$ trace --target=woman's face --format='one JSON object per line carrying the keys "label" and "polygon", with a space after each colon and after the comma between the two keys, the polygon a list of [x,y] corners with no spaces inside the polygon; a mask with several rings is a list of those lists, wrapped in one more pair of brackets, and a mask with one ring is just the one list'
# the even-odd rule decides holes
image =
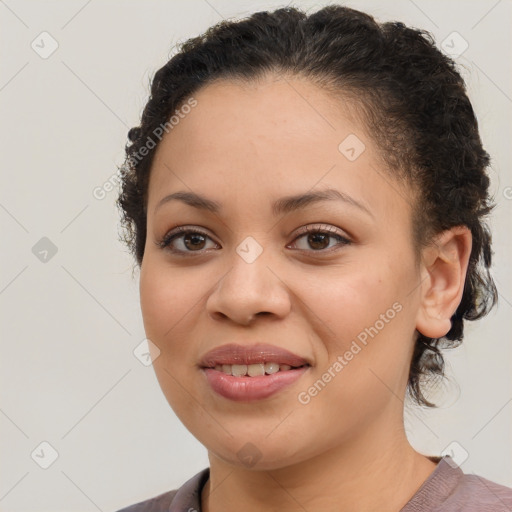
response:
{"label": "woman's face", "polygon": [[[311,458],[333,448],[356,449],[358,440],[370,449],[391,434],[390,425],[400,428],[404,394],[415,334],[420,278],[412,244],[411,193],[388,175],[365,126],[347,113],[343,104],[303,79],[275,79],[246,86],[224,81],[203,88],[194,97],[197,102],[162,139],[153,162],[148,192],[147,237],[140,278],[140,299],[146,335],[161,352],[153,363],[160,385],[171,407],[190,432],[215,455],[234,464],[264,469],[283,467]],[[231,360],[243,364],[229,348],[223,360],[205,354],[228,343],[250,349],[257,344],[272,345],[259,353],[269,363],[285,364],[279,348],[299,356],[295,365],[308,364],[301,369],[281,367],[279,374],[260,376],[227,376],[230,367],[213,366]],[[208,203],[175,199],[159,203],[167,196],[179,192],[200,196]],[[286,201],[290,197],[328,191],[327,199]],[[253,372],[275,371],[276,365],[262,366],[252,359]],[[157,245],[171,231],[177,235],[166,249]],[[176,232],[178,226],[200,234]],[[215,202],[219,209],[203,207]],[[307,227],[320,233],[300,231]],[[264,384],[250,384],[249,378]]]}

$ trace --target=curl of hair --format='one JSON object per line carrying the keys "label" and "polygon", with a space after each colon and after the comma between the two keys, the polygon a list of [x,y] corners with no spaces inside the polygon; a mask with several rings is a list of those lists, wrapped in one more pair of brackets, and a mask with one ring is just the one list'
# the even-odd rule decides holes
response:
{"label": "curl of hair", "polygon": [[415,247],[419,248],[431,242],[433,235],[455,226],[464,225],[472,231],[472,247],[462,299],[451,319],[451,329],[444,337],[433,339],[418,332],[410,367],[408,391],[417,404],[436,408],[422,393],[422,381],[444,375],[444,362],[441,349],[457,347],[463,338],[464,320],[475,320],[485,315],[497,301],[497,290],[489,271],[491,264],[491,237],[484,220],[494,206],[488,195],[489,179],[486,173],[491,158],[481,145],[477,121],[462,78],[452,60],[436,48],[433,38],[428,32],[410,28],[399,22],[378,23],[371,16],[347,7],[331,5],[309,15],[294,7],[283,8],[270,12],[257,12],[240,21],[223,21],[181,44],[177,52],[153,77],[150,96],[143,110],[140,125],[129,130],[125,162],[120,169],[121,190],[116,203],[121,212],[123,233],[120,237],[141,266],[146,239],[146,213],[148,184],[151,165],[158,143],[141,159],[141,149],[155,138],[155,133],[195,92],[217,80],[255,81],[270,74],[304,77],[331,93],[354,98],[391,176],[407,182],[415,192],[412,202]]}

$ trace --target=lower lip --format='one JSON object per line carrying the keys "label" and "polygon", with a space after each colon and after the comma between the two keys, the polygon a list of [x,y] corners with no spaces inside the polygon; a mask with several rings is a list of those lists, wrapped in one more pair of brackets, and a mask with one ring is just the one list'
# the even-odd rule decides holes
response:
{"label": "lower lip", "polygon": [[205,368],[203,369],[209,384],[214,391],[224,397],[236,401],[252,401],[264,399],[274,394],[298,380],[310,367],[306,366],[298,368],[277,372],[273,374],[253,377],[236,377],[211,368]]}

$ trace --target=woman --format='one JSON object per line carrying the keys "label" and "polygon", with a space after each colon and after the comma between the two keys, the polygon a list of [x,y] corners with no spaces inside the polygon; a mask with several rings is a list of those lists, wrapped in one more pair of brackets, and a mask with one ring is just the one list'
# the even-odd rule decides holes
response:
{"label": "woman", "polygon": [[156,73],[140,125],[130,130],[119,205],[123,214],[124,238],[140,266],[140,295],[143,320],[157,377],[172,410],[208,451],[210,465],[179,488],[122,510],[126,511],[195,510],[210,512],[281,510],[335,511],[508,510],[512,505],[512,490],[475,475],[465,475],[450,457],[419,454],[408,442],[403,426],[403,401],[407,392],[419,405],[434,406],[421,391],[425,381],[443,375],[442,347],[455,346],[462,341],[464,321],[483,317],[496,301],[496,289],[488,270],[491,263],[491,238],[484,221],[492,207],[488,194],[488,155],[481,145],[476,118],[454,63],[436,48],[429,34],[395,23],[379,24],[367,14],[333,4],[309,15],[294,8],[257,13],[242,21],[223,22],[183,44],[179,52]]}

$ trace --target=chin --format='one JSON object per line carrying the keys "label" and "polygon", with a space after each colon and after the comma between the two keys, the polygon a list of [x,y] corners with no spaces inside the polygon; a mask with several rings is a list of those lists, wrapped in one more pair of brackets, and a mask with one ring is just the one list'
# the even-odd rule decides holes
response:
{"label": "chin", "polygon": [[[301,462],[308,459],[308,455],[305,450],[301,453],[295,442],[287,446],[282,438],[271,441],[263,436],[259,441],[257,437],[244,436],[245,440],[239,440],[226,437],[225,444],[220,445],[218,440],[214,443],[207,443],[200,441],[208,450],[212,454],[237,469],[244,469],[252,471],[264,471],[281,469]],[[254,441],[245,441],[249,438]]]}

